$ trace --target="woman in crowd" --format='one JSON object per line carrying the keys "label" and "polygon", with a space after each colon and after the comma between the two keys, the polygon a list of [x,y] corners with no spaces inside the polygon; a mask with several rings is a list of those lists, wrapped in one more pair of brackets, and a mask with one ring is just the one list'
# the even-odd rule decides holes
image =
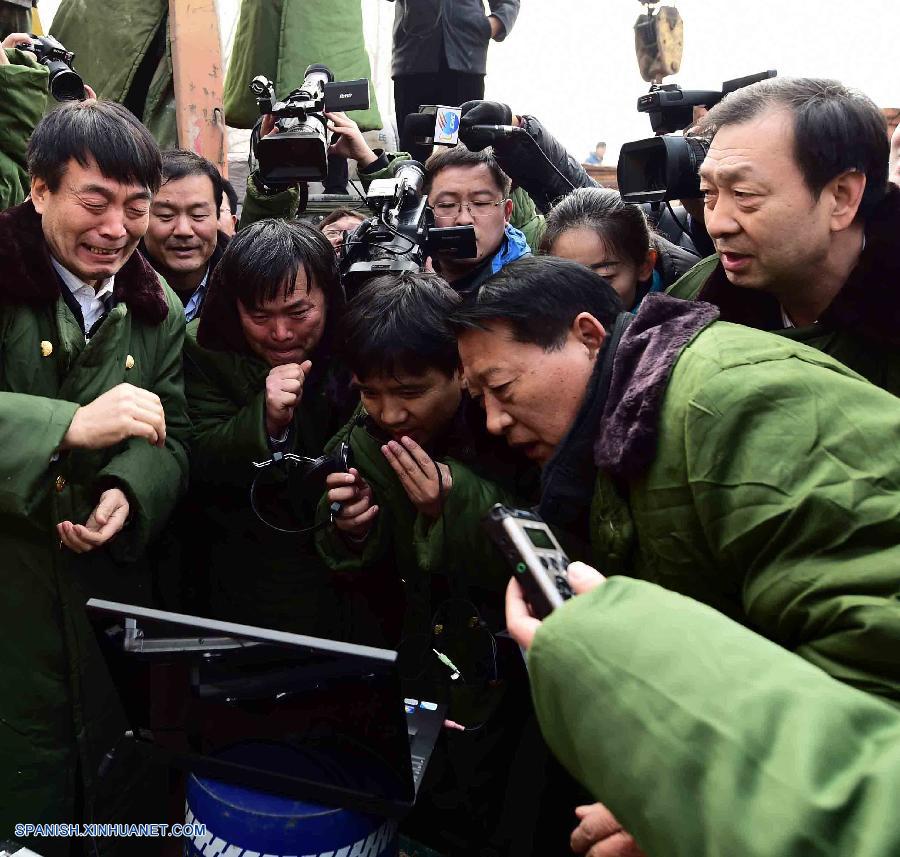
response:
{"label": "woman in crowd", "polygon": [[640,207],[624,203],[617,191],[600,188],[579,188],[559,200],[546,216],[546,226],[541,246],[542,253],[576,261],[592,269],[605,278],[619,295],[625,308],[635,311],[644,297],[651,292],[663,291],[698,261],[698,257],[652,232]]}
{"label": "woman in crowd", "polygon": [[334,251],[322,232],[303,222],[270,219],[255,223],[235,236],[216,268],[201,316],[189,325],[185,353],[185,378],[193,427],[192,460],[193,507],[202,511],[194,535],[208,570],[208,607],[216,618],[327,636],[349,636],[346,599],[334,590],[333,575],[316,555],[311,534],[295,532],[312,524],[312,515],[305,516],[302,494],[307,491],[319,496],[325,488],[302,479],[302,469],[281,463],[258,469],[255,464],[272,460],[274,452],[320,457],[329,438],[347,421],[355,405],[347,375],[332,355],[333,332],[341,318],[344,302]]}

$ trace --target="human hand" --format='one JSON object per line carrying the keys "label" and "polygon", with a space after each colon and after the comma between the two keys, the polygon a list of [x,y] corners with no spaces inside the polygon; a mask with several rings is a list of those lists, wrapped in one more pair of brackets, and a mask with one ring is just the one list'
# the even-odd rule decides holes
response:
{"label": "human hand", "polygon": [[498,102],[478,100],[464,102],[460,107],[461,114],[460,125],[465,128],[475,125],[511,125],[513,117],[511,109],[508,105]]}
{"label": "human hand", "polygon": [[4,49],[13,49],[25,44],[31,46],[33,43],[31,35],[27,33],[11,33],[4,38],[0,45]]}
{"label": "human hand", "polygon": [[161,401],[157,395],[145,389],[126,383],[122,383],[98,397],[89,404],[78,408],[59,448],[64,450],[75,448],[98,449],[108,448],[130,437],[144,437],[152,445],[163,447],[166,436],[165,415]]}
{"label": "human hand", "polygon": [[570,837],[570,846],[573,853],[589,857],[646,857],[630,835],[625,831],[612,814],[601,802],[577,807],[575,813],[580,822]]}
{"label": "human hand", "polygon": [[411,437],[402,437],[402,443],[392,440],[381,447],[381,451],[399,479],[410,500],[421,513],[431,518],[437,518],[440,514],[443,501],[453,486],[451,472],[447,465],[434,461]]}
{"label": "human hand", "polygon": [[265,421],[267,433],[271,437],[278,437],[293,420],[294,411],[301,400],[305,378],[311,369],[312,363],[308,359],[301,364],[291,363],[280,365],[271,369],[266,379],[265,400]]}
{"label": "human hand", "polygon": [[364,168],[375,162],[377,157],[366,141],[357,123],[342,112],[327,112],[323,114],[328,121],[329,132],[338,136],[337,140],[330,145],[328,150],[329,154],[341,156],[355,160],[360,168]]}
{"label": "human hand", "polygon": [[[514,576],[509,582],[506,593],[506,615],[507,629],[512,637],[525,649],[530,648],[536,633],[543,622],[533,616],[518,580]],[[567,571],[569,584],[576,596],[587,592],[604,582],[606,578],[597,571],[584,563],[575,561],[569,564]]]}
{"label": "human hand", "polygon": [[70,521],[65,521],[56,525],[61,544],[76,553],[88,552],[105,544],[122,529],[128,518],[130,508],[128,500],[123,491],[117,488],[110,488],[102,493],[97,505],[84,525],[74,524]]}
{"label": "human hand", "polygon": [[491,28],[491,39],[498,40],[499,36],[505,32],[505,28],[503,24],[497,16],[491,15],[487,17]]}
{"label": "human hand", "polygon": [[95,91],[89,84],[84,84],[85,98],[88,99],[98,99]]}
{"label": "human hand", "polygon": [[380,508],[373,503],[374,495],[371,487],[359,474],[356,468],[351,468],[345,473],[331,473],[326,478],[328,504],[338,502],[342,504],[341,510],[334,518],[335,527],[352,538],[361,541],[367,536]]}
{"label": "human hand", "polygon": [[10,33],[0,44],[0,65],[6,65],[10,64],[7,56],[4,51],[7,49],[14,49],[24,42],[31,46],[32,42],[30,35],[25,33]]}

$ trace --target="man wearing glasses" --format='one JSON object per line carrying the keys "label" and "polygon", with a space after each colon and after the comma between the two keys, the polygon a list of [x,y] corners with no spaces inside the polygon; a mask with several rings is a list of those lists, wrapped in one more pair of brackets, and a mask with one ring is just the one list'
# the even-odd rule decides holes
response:
{"label": "man wearing glasses", "polygon": [[474,225],[478,254],[473,258],[438,257],[434,261],[435,267],[457,292],[464,294],[477,290],[483,282],[507,264],[531,252],[524,234],[509,223],[513,210],[513,202],[510,198],[511,181],[502,170],[490,150],[472,152],[462,145],[437,151],[426,161],[426,189],[437,227]]}
{"label": "man wearing glasses", "polygon": [[[476,235],[477,255],[469,260],[437,255],[432,261],[435,269],[460,294],[476,291],[482,283],[508,263],[531,253],[525,233],[510,224],[515,202],[510,197],[511,181],[498,164],[491,149],[474,152],[461,145],[436,151],[425,163],[428,202],[434,210],[437,227],[473,225]],[[341,113],[328,113],[329,129],[337,138],[328,151],[357,161],[360,177],[364,183],[392,174],[398,163],[408,156],[373,151],[352,119]],[[529,199],[530,214],[523,208],[521,221],[537,217]]]}

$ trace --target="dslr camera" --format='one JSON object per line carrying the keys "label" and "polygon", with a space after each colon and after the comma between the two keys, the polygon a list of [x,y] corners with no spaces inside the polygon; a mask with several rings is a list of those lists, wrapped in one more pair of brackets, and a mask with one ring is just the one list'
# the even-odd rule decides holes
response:
{"label": "dslr camera", "polygon": [[652,203],[700,197],[698,170],[708,151],[709,139],[672,133],[687,128],[692,124],[694,106],[712,107],[733,91],[777,75],[775,70],[768,71],[724,82],[720,91],[683,90],[676,84],[652,85],[650,92],[638,98],[637,110],[649,114],[651,126],[657,136],[624,144],[620,151],[617,173],[619,191],[623,200],[629,203]]}
{"label": "dslr camera", "polygon": [[302,85],[288,94],[283,101],[276,101],[273,83],[262,75],[254,78],[249,85],[255,97],[261,114],[271,114],[276,117],[277,134],[260,138],[258,122],[251,138],[251,150],[258,163],[261,179],[267,185],[292,184],[303,181],[323,181],[327,175],[327,121],[322,114],[328,112],[357,110],[369,108],[369,82],[365,79],[336,82],[331,71],[325,65],[313,64],[306,69]]}
{"label": "dslr camera", "polygon": [[17,45],[17,49],[34,53],[38,61],[49,70],[49,91],[56,101],[85,101],[85,92],[82,78],[74,70],[73,65],[75,54],[67,49],[51,35],[41,36],[31,34],[32,45],[21,43]]}
{"label": "dslr camera", "polygon": [[463,258],[474,258],[477,254],[474,226],[435,227],[432,210],[423,191],[425,176],[425,169],[418,161],[405,161],[400,164],[394,177],[374,180],[369,187],[365,203],[374,214],[346,236],[340,251],[340,270],[348,297],[366,280],[377,275],[423,270],[427,258],[438,253]]}

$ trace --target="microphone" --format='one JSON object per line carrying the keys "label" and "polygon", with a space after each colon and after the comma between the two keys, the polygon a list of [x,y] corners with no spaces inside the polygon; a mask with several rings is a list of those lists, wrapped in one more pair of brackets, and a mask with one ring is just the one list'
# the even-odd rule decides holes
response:
{"label": "microphone", "polygon": [[479,151],[492,145],[498,140],[509,138],[521,134],[527,133],[524,129],[510,125],[474,125],[460,128],[460,138],[471,151]]}

